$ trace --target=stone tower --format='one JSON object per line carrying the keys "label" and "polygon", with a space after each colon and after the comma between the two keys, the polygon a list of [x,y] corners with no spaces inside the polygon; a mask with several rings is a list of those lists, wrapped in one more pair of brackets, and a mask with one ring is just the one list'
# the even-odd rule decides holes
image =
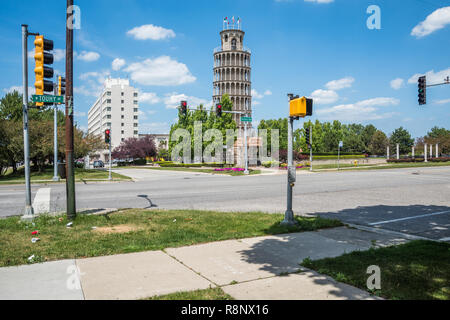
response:
{"label": "stone tower", "polygon": [[[240,30],[239,21],[236,28],[234,24],[224,23],[224,29],[220,32],[221,40],[221,46],[214,50],[214,62],[213,101],[214,105],[220,102],[222,95],[228,94],[233,104],[233,111],[242,111],[247,112],[247,116],[251,117],[252,112],[251,103],[251,69],[250,65],[251,51],[243,46],[245,32]],[[245,125],[240,120],[241,115],[233,115],[238,127],[241,128]]]}

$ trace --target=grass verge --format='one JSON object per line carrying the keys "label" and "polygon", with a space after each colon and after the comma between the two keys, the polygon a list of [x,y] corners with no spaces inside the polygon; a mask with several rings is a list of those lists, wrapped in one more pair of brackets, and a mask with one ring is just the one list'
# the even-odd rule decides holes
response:
{"label": "grass verge", "polygon": [[[97,170],[90,170],[78,168],[75,168],[75,178],[77,182],[83,181],[108,180],[109,175],[109,171]],[[0,184],[24,184],[24,172],[22,168],[15,174],[12,173],[5,175],[0,176]],[[52,182],[53,174],[53,169],[47,169],[43,172],[31,172],[30,177],[31,182],[35,181],[36,182],[47,181]],[[120,174],[118,174],[113,172],[112,175],[113,180],[120,181],[128,181],[132,179],[128,177]],[[63,178],[61,181],[65,181]]]}
{"label": "grass verge", "polygon": [[[296,216],[299,226],[287,228],[279,225],[284,216],[280,214],[269,214],[258,212],[248,212],[244,213],[234,212],[229,213],[210,211],[184,210],[159,210],[129,209],[106,215],[78,215],[71,229],[66,228],[67,221],[65,217],[42,216],[35,219],[33,223],[20,221],[20,217],[12,217],[0,220],[0,267],[29,263],[28,257],[36,255],[31,262],[39,262],[64,259],[90,257],[151,250],[159,250],[170,247],[176,247],[223,240],[293,232],[312,231],[317,229],[341,226],[341,222],[337,220],[330,220],[318,217],[309,218]],[[30,240],[34,237],[30,234],[35,230],[39,231],[38,237],[42,240],[33,244]]]}
{"label": "grass verge", "polygon": [[220,288],[209,288],[209,289],[181,292],[165,295],[151,297],[143,300],[235,300],[231,296],[227,294]]}
{"label": "grass verge", "polygon": [[376,265],[380,267],[381,273],[381,290],[375,290],[370,292],[387,299],[426,300],[433,299],[450,300],[450,244],[446,243],[419,240],[396,246],[349,253],[335,258],[329,258],[313,261],[306,259],[302,262],[303,266],[333,277],[338,281],[344,282],[367,291],[366,281],[370,275],[365,272],[369,266]]}
{"label": "grass verge", "polygon": [[[173,171],[192,172],[206,173],[213,174],[218,174],[236,176],[242,176],[246,175],[242,172],[228,171],[216,171],[213,169],[190,168],[174,167],[129,167],[127,168],[138,169],[163,170]],[[260,174],[262,170],[257,170],[249,169],[249,174],[251,175]]]}

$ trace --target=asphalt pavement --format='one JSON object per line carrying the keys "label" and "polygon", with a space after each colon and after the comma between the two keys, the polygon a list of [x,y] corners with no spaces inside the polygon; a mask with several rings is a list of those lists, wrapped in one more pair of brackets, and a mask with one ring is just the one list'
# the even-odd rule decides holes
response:
{"label": "asphalt pavement", "polygon": [[[349,171],[312,173],[301,171],[297,173],[297,182],[294,189],[293,206],[296,215],[319,215],[338,218],[345,222],[370,228],[409,234],[419,237],[434,239],[450,239],[450,167]],[[260,211],[270,213],[283,213],[286,207],[286,174],[239,176],[232,176],[145,169],[123,169],[116,171],[134,178],[135,182],[103,183],[77,183],[76,188],[77,209],[108,208],[200,209],[226,211]],[[49,189],[41,192],[38,201],[45,209],[47,200],[51,212],[64,212],[66,204],[64,184],[32,185],[33,200],[40,189]],[[0,216],[5,216],[21,214],[24,206],[24,186],[0,186]]]}

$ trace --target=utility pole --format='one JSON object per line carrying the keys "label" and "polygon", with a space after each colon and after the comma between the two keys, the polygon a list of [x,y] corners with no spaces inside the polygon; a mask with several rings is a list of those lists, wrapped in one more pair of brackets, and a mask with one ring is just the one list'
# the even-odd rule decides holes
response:
{"label": "utility pole", "polygon": [[[58,160],[58,152],[57,123],[57,113],[58,107],[57,109],[57,104],[55,101],[54,106],[54,172],[53,181],[59,181],[58,170],[57,172]],[[57,88],[58,87],[54,86],[54,93],[55,97],[58,93],[57,92]]]}
{"label": "utility pole", "polygon": [[65,124],[66,134],[65,138],[66,146],[66,189],[67,215],[68,219],[73,220],[76,216],[75,182],[74,171],[74,165],[73,152],[74,148],[73,137],[73,29],[72,24],[69,24],[69,19],[73,19],[73,16],[69,12],[73,5],[73,0],[67,0],[66,19],[66,94],[65,117]]}
{"label": "utility pole", "polygon": [[29,33],[28,32],[28,25],[24,24],[22,26],[22,64],[23,70],[23,124],[24,146],[25,186],[26,200],[24,214],[23,219],[29,220],[34,218],[34,212],[31,201],[30,169],[29,143],[28,124],[28,56],[27,41]]}

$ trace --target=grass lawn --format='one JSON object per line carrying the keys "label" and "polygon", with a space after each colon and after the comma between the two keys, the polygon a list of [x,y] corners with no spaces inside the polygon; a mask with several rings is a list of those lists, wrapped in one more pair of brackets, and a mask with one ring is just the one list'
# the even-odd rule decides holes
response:
{"label": "grass lawn", "polygon": [[[401,163],[395,164],[397,163],[383,164],[358,164],[358,166],[354,166],[353,164],[340,164],[340,168],[346,170],[376,170],[391,169],[404,168],[427,167],[435,167],[450,166],[450,162],[429,162],[427,163]],[[315,165],[313,161],[313,171],[317,171],[329,169],[337,169],[337,164],[324,164],[320,165],[320,164]],[[309,170],[309,167],[299,169],[302,170]]]}
{"label": "grass lawn", "polygon": [[[290,228],[279,226],[285,215],[279,214],[269,214],[257,212],[243,213],[234,212],[230,213],[209,211],[183,210],[158,210],[130,209],[120,211],[107,215],[78,215],[70,229],[66,228],[67,220],[61,217],[43,216],[34,219],[34,226],[29,222],[22,222],[19,217],[12,217],[0,220],[0,267],[24,264],[28,263],[27,258],[34,254],[35,258],[33,262],[38,262],[63,259],[90,257],[151,250],[158,250],[170,247],[176,247],[229,239],[234,239],[292,232],[311,231],[323,228],[342,226],[338,220],[332,220],[316,217],[310,218],[296,217],[299,226]],[[33,244],[31,240],[34,236],[30,235],[34,230],[38,230],[41,241]]]}
{"label": "grass lawn", "polygon": [[[75,168],[75,177],[76,181],[103,180],[107,180],[109,176],[109,172],[100,170],[88,170],[79,168]],[[0,176],[0,184],[24,184],[24,171],[22,167],[15,175],[11,171],[9,174]],[[31,182],[36,181],[52,181],[53,175],[53,168],[49,168],[42,172],[37,172],[31,171],[30,178]],[[113,172],[112,175],[113,180],[119,181],[126,180],[131,180],[131,178]]]}
{"label": "grass lawn", "polygon": [[[140,169],[161,170],[177,171],[192,172],[206,173],[213,174],[224,174],[234,176],[242,176],[246,175],[242,172],[228,171],[214,171],[214,169],[191,168],[175,167],[129,167],[127,168]],[[249,175],[260,174],[262,170],[255,170],[249,169]]]}
{"label": "grass lawn", "polygon": [[210,288],[208,289],[191,291],[185,292],[181,292],[165,295],[159,296],[155,296],[144,300],[235,300],[231,296],[227,294],[220,288]]}
{"label": "grass lawn", "polygon": [[433,299],[450,300],[450,244],[445,243],[419,240],[401,245],[358,252],[354,252],[335,258],[330,258],[314,261],[307,259],[301,264],[306,267],[331,276],[337,280],[367,290],[366,281],[369,276],[366,272],[368,266],[375,265],[379,266],[381,271],[381,289],[371,292],[379,296],[390,299],[424,300]]}

